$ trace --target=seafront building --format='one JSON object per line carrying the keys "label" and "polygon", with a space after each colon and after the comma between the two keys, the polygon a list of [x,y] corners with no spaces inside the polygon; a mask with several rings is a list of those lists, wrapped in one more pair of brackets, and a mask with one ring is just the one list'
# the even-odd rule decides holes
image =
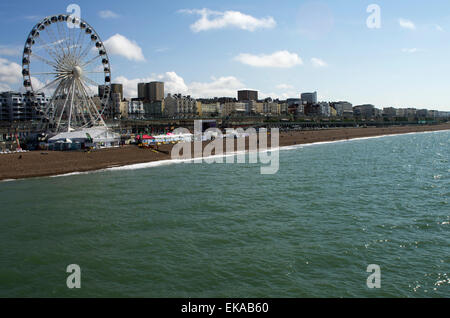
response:
{"label": "seafront building", "polygon": [[258,91],[248,90],[240,90],[242,91],[238,91],[238,100],[239,102],[246,101],[257,101],[258,99]]}
{"label": "seafront building", "polygon": [[235,113],[235,102],[226,102],[222,104],[222,117],[225,117],[230,116]]}
{"label": "seafront building", "polygon": [[200,102],[202,101],[197,101],[197,107],[198,113],[200,117],[218,117],[221,115],[222,111],[222,105],[218,102],[206,103]]}
{"label": "seafront building", "polygon": [[305,115],[315,117],[322,117],[327,118],[331,116],[331,110],[330,106],[328,102],[320,102],[318,103],[311,104],[307,103],[304,107],[304,111]]}
{"label": "seafront building", "polygon": [[148,83],[139,83],[138,86],[138,99],[142,100],[145,102],[163,101],[164,99],[164,82],[150,82]]}
{"label": "seafront building", "polygon": [[250,113],[249,109],[249,105],[251,105],[247,102],[236,102],[234,105],[234,113],[239,116],[239,115],[244,116]]}
{"label": "seafront building", "polygon": [[376,113],[375,106],[371,104],[366,104],[362,105],[358,105],[353,107],[353,112],[355,117],[367,119],[376,117]]}
{"label": "seafront building", "polygon": [[337,112],[335,108],[330,105],[329,110],[330,108],[330,117],[335,118],[337,117]]}
{"label": "seafront building", "polygon": [[318,101],[317,96],[317,92],[312,92],[314,93],[302,93],[301,96],[301,100],[302,100],[304,104],[317,104]]}
{"label": "seafront building", "polygon": [[401,109],[397,109],[397,117],[406,118],[412,118],[416,116],[416,114],[417,110],[414,108],[403,108]]}
{"label": "seafront building", "polygon": [[278,102],[279,101],[273,101],[273,100],[269,98],[265,100],[263,104],[263,113],[266,115],[271,115],[276,116],[280,115],[280,106]]}
{"label": "seafront building", "polygon": [[33,100],[29,95],[18,92],[5,92],[0,94],[0,121],[11,122],[18,121],[22,121],[41,120],[38,111],[37,113],[37,108],[45,108],[50,99],[46,97],[44,93],[37,94]]}
{"label": "seafront building", "polygon": [[249,101],[249,109],[251,110],[251,114],[256,114],[254,115],[261,114],[263,113],[264,106],[264,103],[260,101]]}
{"label": "seafront building", "polygon": [[163,116],[165,108],[165,100],[160,101],[156,101],[154,100],[152,101],[147,101],[143,103],[144,111],[144,117],[148,119],[155,118],[160,118]]}
{"label": "seafront building", "polygon": [[349,118],[353,117],[353,106],[351,103],[344,101],[339,101],[341,102],[337,102],[331,103],[331,105],[336,111],[336,116],[338,117]]}
{"label": "seafront building", "polygon": [[190,96],[184,96],[180,94],[168,94],[164,101],[164,112],[163,110],[164,115],[170,118],[176,118],[174,117],[185,118],[192,118],[198,115],[197,108],[197,101]]}
{"label": "seafront building", "polygon": [[287,113],[291,115],[298,116],[302,116],[305,114],[304,111],[304,106],[303,102],[301,98],[291,98],[286,100],[287,108]]}
{"label": "seafront building", "polygon": [[107,92],[106,90],[106,86],[102,85],[98,86],[98,100],[93,102],[98,105],[96,106],[101,113],[103,110],[103,117],[106,119],[117,119],[123,117],[127,117],[127,109],[128,107],[126,103],[124,103],[123,90],[123,84],[111,84],[111,88],[109,94],[109,99],[106,108],[102,109],[101,101]]}
{"label": "seafront building", "polygon": [[328,102],[319,102],[318,104],[320,108],[320,116],[325,117],[331,117],[331,108]]}
{"label": "seafront building", "polygon": [[[237,90],[237,97],[230,97],[202,98],[198,99],[180,94],[170,94],[164,95],[164,82],[137,83],[137,96],[128,100],[124,98],[123,84],[112,83],[108,101],[106,106],[102,106],[102,97],[107,93],[104,86],[99,86],[97,95],[91,98],[106,121],[110,121],[130,119],[131,120],[215,118],[236,118],[257,117],[287,119],[317,120],[322,118],[328,120],[353,120],[357,121],[376,120],[392,121],[441,120],[450,117],[450,112],[422,109],[386,107],[381,110],[370,104],[358,105],[354,106],[348,101],[327,102],[317,100],[317,92],[299,94],[299,98],[290,98],[283,100],[269,98],[258,100],[258,91],[246,90]],[[33,100],[25,94],[18,92],[2,92],[0,96],[0,122],[24,122],[36,120],[40,120],[38,108],[45,108],[50,99],[42,93],[37,95]]]}
{"label": "seafront building", "polygon": [[422,110],[417,110],[416,112],[416,116],[419,118],[428,118],[430,114],[431,115],[427,109],[420,109]]}
{"label": "seafront building", "polygon": [[143,119],[145,118],[145,114],[144,105],[143,101],[139,99],[133,99],[128,102],[128,118],[131,119]]}
{"label": "seafront building", "polygon": [[[353,106],[350,102],[344,101],[332,102],[318,101],[317,92],[304,93],[300,94],[300,98],[290,98],[286,100],[282,100],[267,98],[263,100],[258,100],[258,91],[250,90],[237,90],[237,98],[227,97],[219,97],[207,99],[195,99],[190,96],[184,96],[180,94],[168,94],[164,98],[164,82],[151,82],[149,83],[139,83],[137,87],[138,97],[131,100],[131,102],[120,100],[123,96],[114,95],[121,93],[120,89],[113,84],[111,98],[112,106],[109,106],[113,114],[119,113],[121,118],[139,119],[190,118],[219,118],[255,116],[274,117],[284,116],[326,118],[335,118],[365,120],[377,118],[383,118],[391,120],[397,118],[445,118],[444,112],[423,110],[419,112],[414,109],[396,109],[392,107],[381,110],[370,104]],[[128,108],[128,116],[125,115]]]}
{"label": "seafront building", "polygon": [[392,119],[396,117],[397,111],[394,107],[386,107],[388,108],[383,108],[383,117],[388,119]]}

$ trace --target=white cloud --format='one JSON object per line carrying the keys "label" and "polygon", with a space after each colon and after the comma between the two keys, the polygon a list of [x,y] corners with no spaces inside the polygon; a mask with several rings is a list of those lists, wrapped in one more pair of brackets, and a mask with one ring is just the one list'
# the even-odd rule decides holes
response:
{"label": "white cloud", "polygon": [[293,91],[277,92],[269,92],[271,93],[263,92],[259,92],[259,95],[258,95],[260,99],[272,98],[273,99],[285,100],[291,98],[300,98],[300,93],[292,90]]}
{"label": "white cloud", "polygon": [[263,99],[270,97],[273,99],[276,99],[285,100],[289,98],[299,98],[300,93],[296,89],[293,85],[283,83],[275,86],[277,90],[276,92],[260,92],[259,95],[260,98]]}
{"label": "white cloud", "polygon": [[[123,76],[120,76],[114,79],[114,83],[122,83],[125,97],[130,98],[137,97],[137,87],[138,83],[144,83],[154,81],[163,81],[165,84],[165,94],[169,93],[173,94],[180,93],[184,95],[190,95],[196,98],[229,97],[235,97],[238,90],[249,89],[244,83],[234,76],[212,77],[209,82],[196,82],[186,83],[183,78],[174,72],[168,72],[161,74],[153,74],[148,77],[136,79],[129,79]],[[276,85],[277,91],[269,93],[261,92],[259,94],[260,98],[272,97],[284,100],[288,98],[299,98],[299,92],[291,85],[285,84]]]}
{"label": "white cloud", "polygon": [[99,16],[104,19],[114,18],[118,18],[120,16],[114,12],[110,10],[104,10],[99,12]]}
{"label": "white cloud", "polygon": [[291,85],[287,84],[278,84],[280,85],[276,85],[276,88],[280,90],[287,90],[295,88]]}
{"label": "white cloud", "polygon": [[31,15],[29,16],[25,16],[24,19],[37,22],[43,19],[44,18],[43,16]]}
{"label": "white cloud", "polygon": [[435,27],[436,30],[441,32],[445,31],[444,30],[441,26],[436,24]]}
{"label": "white cloud", "polygon": [[11,87],[8,85],[0,82],[0,92],[2,92],[11,91]]}
{"label": "white cloud", "polygon": [[174,72],[165,72],[167,73],[156,75],[154,74],[150,77],[135,79],[128,79],[123,76],[117,77],[114,82],[123,83],[124,95],[129,98],[132,97],[137,97],[137,84],[154,81],[163,81],[165,84],[165,94],[169,93],[173,94],[180,93],[186,95],[190,95],[194,97],[220,97],[224,96],[231,97],[236,95],[237,90],[242,89],[245,87],[243,83],[233,76],[223,77],[215,78],[217,77],[212,77],[210,82],[193,82],[189,84],[186,84],[183,78]]}
{"label": "white cloud", "polygon": [[168,93],[173,93],[171,94],[180,93],[185,94],[189,92],[188,87],[185,83],[184,79],[183,78],[172,71],[173,72],[167,72],[163,74],[157,76],[157,80],[166,82],[165,83],[165,91]]}
{"label": "white cloud", "polygon": [[[0,92],[3,91],[15,90],[24,91],[22,84],[22,78],[23,80],[22,72],[22,68],[19,64],[15,63],[3,58],[0,58]],[[31,79],[33,86],[35,90],[43,87],[46,85],[33,76]],[[46,94],[51,94],[56,87],[52,87],[45,91]],[[49,80],[46,84],[47,84],[51,81]]]}
{"label": "white cloud", "polygon": [[268,29],[276,27],[276,21],[271,17],[262,18],[258,19],[250,15],[244,14],[238,11],[223,11],[225,12],[213,11],[205,8],[200,10],[180,10],[181,13],[196,14],[201,15],[200,19],[190,26],[194,32],[207,31],[207,30],[229,28],[236,28],[248,31],[254,31],[257,29]]}
{"label": "white cloud", "polygon": [[422,52],[428,52],[428,49],[416,48],[403,48],[402,51],[404,53],[408,53],[410,54]]}
{"label": "white cloud", "polygon": [[17,56],[21,55],[21,49],[20,47],[4,45],[0,45],[0,55],[7,56]]}
{"label": "white cloud", "polygon": [[0,58],[0,84],[7,85],[12,84],[16,84],[20,82],[22,78],[22,67],[18,64],[10,61],[6,59]]}
{"label": "white cloud", "polygon": [[411,21],[406,19],[400,18],[398,21],[400,26],[405,29],[413,30],[417,29],[416,28],[415,24]]}
{"label": "white cloud", "polygon": [[407,53],[411,53],[409,54],[415,53],[419,51],[419,49],[415,48],[404,48],[403,47],[402,52]]}
{"label": "white cloud", "polygon": [[[34,77],[31,77],[31,81],[33,86],[33,88],[35,91],[43,88],[50,83],[51,83],[52,80],[50,79],[48,80],[44,83],[42,82],[38,79]],[[57,83],[56,83],[52,85],[51,85],[43,90],[42,92],[46,94],[44,95],[51,96],[52,96],[54,92],[57,87]]]}
{"label": "white cloud", "polygon": [[167,47],[158,47],[160,48],[156,48],[155,51],[157,53],[162,53],[167,51],[170,49]]}
{"label": "white cloud", "polygon": [[314,67],[319,67],[319,68],[323,67],[327,67],[329,65],[326,62],[318,58],[311,58],[311,62]]}
{"label": "white cloud", "polygon": [[124,57],[129,60],[138,61],[146,61],[141,48],[135,41],[128,40],[124,35],[116,34],[107,40],[104,43],[104,44],[109,54],[114,55],[118,55]]}
{"label": "white cloud", "polygon": [[217,78],[213,77],[211,78],[211,82],[204,83],[198,82],[194,82],[189,85],[189,90],[191,95],[195,97],[220,97],[224,96],[227,97],[231,97],[236,96],[238,90],[242,89],[245,87],[243,83],[236,78],[232,76],[222,77]]}
{"label": "white cloud", "polygon": [[165,93],[180,93],[185,94],[188,92],[188,88],[184,81],[185,80],[174,72],[165,72],[167,73],[157,75],[153,74],[153,75],[149,77],[133,79],[129,79],[123,76],[120,76],[115,79],[115,82],[123,84],[124,96],[129,97],[137,97],[137,83],[145,83],[155,81],[165,81]]}
{"label": "white cloud", "polygon": [[287,51],[277,51],[272,54],[268,55],[260,54],[262,55],[255,55],[244,53],[239,55],[234,59],[244,64],[256,67],[261,67],[284,68],[289,68],[293,67],[297,65],[302,65],[303,63],[302,59],[295,53],[291,53]]}
{"label": "white cloud", "polygon": [[155,79],[151,78],[130,79],[129,79],[123,76],[118,76],[120,77],[115,78],[114,83],[118,83],[123,85],[123,93],[125,97],[130,98],[136,98],[137,96],[137,84],[139,83],[152,81]]}

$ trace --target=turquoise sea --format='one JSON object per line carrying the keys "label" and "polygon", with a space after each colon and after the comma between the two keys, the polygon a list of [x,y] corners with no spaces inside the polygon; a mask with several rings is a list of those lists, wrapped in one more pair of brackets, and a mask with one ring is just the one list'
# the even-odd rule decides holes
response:
{"label": "turquoise sea", "polygon": [[[173,164],[139,169],[133,168],[57,177],[0,182],[0,297],[450,297],[450,131],[402,135],[305,146],[280,151],[280,171],[274,175],[261,175],[259,164]],[[71,290],[66,287],[66,266],[77,263],[81,268],[81,288]],[[368,264],[378,264],[381,269],[381,289],[369,289],[366,284]]]}

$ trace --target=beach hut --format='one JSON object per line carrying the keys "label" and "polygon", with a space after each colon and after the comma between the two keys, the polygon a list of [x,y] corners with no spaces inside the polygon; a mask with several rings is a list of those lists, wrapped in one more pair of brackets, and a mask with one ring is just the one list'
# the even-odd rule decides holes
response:
{"label": "beach hut", "polygon": [[143,136],[142,137],[142,144],[147,145],[154,144],[155,142],[155,138],[153,136],[145,135]]}

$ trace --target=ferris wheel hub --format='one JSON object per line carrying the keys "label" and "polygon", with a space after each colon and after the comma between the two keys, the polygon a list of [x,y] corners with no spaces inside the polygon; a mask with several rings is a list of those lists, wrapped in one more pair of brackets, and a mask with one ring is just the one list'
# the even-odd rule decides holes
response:
{"label": "ferris wheel hub", "polygon": [[72,71],[72,73],[74,77],[74,78],[79,79],[81,76],[82,78],[83,71],[81,67],[79,66],[75,66]]}

